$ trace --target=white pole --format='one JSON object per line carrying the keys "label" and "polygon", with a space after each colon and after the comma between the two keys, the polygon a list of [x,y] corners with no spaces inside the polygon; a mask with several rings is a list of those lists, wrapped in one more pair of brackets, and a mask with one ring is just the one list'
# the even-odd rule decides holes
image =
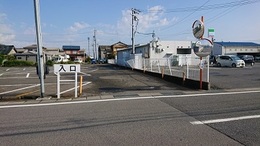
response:
{"label": "white pole", "polygon": [[[189,78],[189,63],[187,55],[186,56],[186,66],[187,64],[186,73],[186,78]],[[191,57],[190,58],[191,60]]]}
{"label": "white pole", "polygon": [[207,66],[207,82],[209,82],[209,63],[210,65],[209,58],[211,57],[207,56],[207,63],[208,61]]}
{"label": "white pole", "polygon": [[77,72],[75,72],[75,99],[77,96]]}
{"label": "white pole", "polygon": [[60,73],[58,71],[57,76],[57,99],[60,99]]}

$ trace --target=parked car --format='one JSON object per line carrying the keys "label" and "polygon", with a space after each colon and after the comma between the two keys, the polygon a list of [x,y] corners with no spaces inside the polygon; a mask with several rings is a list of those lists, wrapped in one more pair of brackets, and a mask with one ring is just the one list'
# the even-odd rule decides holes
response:
{"label": "parked car", "polygon": [[238,57],[242,59],[243,61],[244,59],[245,64],[250,64],[252,67],[254,65],[255,61],[253,56],[251,55],[239,55]]}
{"label": "parked car", "polygon": [[91,64],[96,64],[97,63],[96,59],[92,58],[94,59],[91,59]]}
{"label": "parked car", "polygon": [[260,62],[260,56],[255,56],[254,60],[256,61],[254,62]]}
{"label": "parked car", "polygon": [[99,62],[100,63],[102,64],[107,63],[107,60],[105,59],[100,59]]}
{"label": "parked car", "polygon": [[217,56],[211,55],[209,59],[210,64],[213,65],[211,64],[216,64],[216,57]]}
{"label": "parked car", "polygon": [[221,67],[221,66],[236,67],[245,67],[245,62],[237,56],[235,55],[221,55],[216,58],[217,64],[217,66]]}
{"label": "parked car", "polygon": [[82,59],[78,58],[75,58],[74,63],[82,63]]}

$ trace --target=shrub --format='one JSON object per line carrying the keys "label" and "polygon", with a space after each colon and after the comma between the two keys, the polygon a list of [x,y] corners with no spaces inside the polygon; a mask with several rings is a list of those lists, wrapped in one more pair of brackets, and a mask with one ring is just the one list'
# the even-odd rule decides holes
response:
{"label": "shrub", "polygon": [[31,61],[27,61],[15,60],[9,60],[4,62],[4,66],[7,67],[20,66],[18,67],[23,66],[35,66],[35,63]]}
{"label": "shrub", "polygon": [[46,63],[46,65],[51,66],[53,66],[54,62],[50,60],[49,59]]}

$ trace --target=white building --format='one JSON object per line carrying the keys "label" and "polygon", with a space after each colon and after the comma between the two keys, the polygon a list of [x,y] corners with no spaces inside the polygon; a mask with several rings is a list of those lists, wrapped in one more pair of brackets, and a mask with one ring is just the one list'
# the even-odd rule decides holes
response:
{"label": "white building", "polygon": [[240,55],[244,54],[256,56],[260,56],[260,44],[258,44],[250,42],[214,42],[213,50],[212,51],[212,55],[218,55],[235,54]]}
{"label": "white building", "polygon": [[[132,52],[132,48],[125,49],[121,50],[118,50],[117,57],[117,64],[119,65],[137,68],[141,68],[140,60],[143,59],[150,59],[150,61],[154,61],[161,60],[165,59],[165,64],[170,62],[166,62],[170,59],[171,59],[171,65],[174,63],[180,66],[188,64],[190,65],[194,64],[198,64],[198,62],[190,60],[192,59],[190,58],[195,58],[197,57],[194,53],[191,46],[192,46],[192,42],[190,41],[151,41],[150,43],[143,45],[139,45],[135,46],[135,53],[137,54],[131,54]],[[176,60],[173,63],[172,60]]]}

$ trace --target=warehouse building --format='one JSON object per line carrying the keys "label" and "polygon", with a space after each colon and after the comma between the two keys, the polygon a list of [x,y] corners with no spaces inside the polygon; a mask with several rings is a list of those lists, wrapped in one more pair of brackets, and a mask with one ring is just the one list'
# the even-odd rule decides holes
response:
{"label": "warehouse building", "polygon": [[212,51],[212,55],[227,55],[231,54],[238,55],[253,55],[256,59],[259,55],[260,57],[260,44],[255,43],[251,42],[214,42],[213,50]]}

